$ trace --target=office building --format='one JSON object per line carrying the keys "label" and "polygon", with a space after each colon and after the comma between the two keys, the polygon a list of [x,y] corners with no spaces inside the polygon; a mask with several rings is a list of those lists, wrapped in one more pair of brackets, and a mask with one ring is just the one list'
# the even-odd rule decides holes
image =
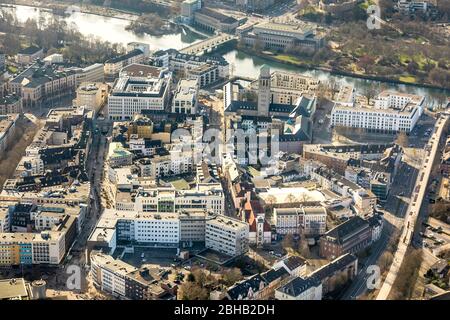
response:
{"label": "office building", "polygon": [[276,232],[281,235],[292,234],[300,234],[312,237],[324,234],[326,230],[326,221],[327,213],[325,208],[321,206],[302,206],[299,208],[274,208],[274,214],[273,218],[276,226]]}
{"label": "office building", "polygon": [[298,23],[292,24],[272,22],[261,22],[261,23],[254,25],[250,31],[241,33],[240,35],[240,39],[245,45],[252,46],[260,44],[262,48],[276,50],[283,50],[289,47],[298,47],[309,48],[316,51],[324,45],[324,36],[316,32],[312,26],[304,23],[300,24]]}
{"label": "office building", "polygon": [[144,110],[150,110],[154,111],[159,110],[163,111],[167,105],[170,93],[171,73],[165,73],[158,77],[124,76],[117,79],[112,90],[109,95],[107,112],[109,120],[131,120],[135,114],[139,114]]}
{"label": "office building", "polygon": [[76,87],[78,87],[83,83],[97,83],[95,82],[103,83],[105,80],[105,72],[104,65],[100,63],[96,63],[91,65],[84,68],[71,68],[68,70],[73,70],[76,74]]}
{"label": "office building", "polygon": [[205,238],[205,245],[206,247],[230,256],[235,256],[243,254],[248,251],[249,237],[249,227],[247,223],[221,215],[215,219],[206,221]]}
{"label": "office building", "polygon": [[358,216],[355,216],[334,228],[326,232],[320,239],[320,255],[327,259],[334,259],[346,253],[356,254],[362,251],[372,244],[372,230],[368,221]]}
{"label": "office building", "polygon": [[208,8],[204,7],[194,12],[194,25],[198,26],[204,29],[211,31],[225,32],[230,33],[234,33],[235,29],[238,27],[239,23],[235,18],[223,14],[218,11]]}
{"label": "office building", "polygon": [[81,84],[76,91],[76,97],[74,105],[77,106],[84,106],[87,110],[94,111],[94,115],[98,113],[102,107],[106,104],[108,93],[109,86],[105,83],[93,82],[86,82]]}
{"label": "office building", "polygon": [[197,114],[197,107],[198,101],[197,97],[198,93],[198,85],[197,80],[187,80],[184,79],[180,80],[174,93],[172,108],[172,112],[174,113]]}

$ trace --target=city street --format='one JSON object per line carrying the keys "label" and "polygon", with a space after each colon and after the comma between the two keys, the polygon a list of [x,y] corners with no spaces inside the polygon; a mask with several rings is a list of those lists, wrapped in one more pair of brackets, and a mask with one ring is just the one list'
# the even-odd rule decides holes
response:
{"label": "city street", "polygon": [[377,300],[384,300],[388,299],[390,293],[408,248],[412,241],[414,244],[415,233],[419,228],[415,229],[415,224],[420,222],[419,216],[427,188],[428,183],[438,150],[440,140],[448,120],[448,116],[444,116],[439,119],[434,130],[431,134],[430,140],[426,148],[427,152],[427,157],[423,161],[423,166],[419,172],[419,176],[414,184],[414,192],[411,197],[412,201],[408,207],[408,213],[404,220],[404,225],[397,250],[394,256],[394,260],[390,268],[389,272],[377,297]]}

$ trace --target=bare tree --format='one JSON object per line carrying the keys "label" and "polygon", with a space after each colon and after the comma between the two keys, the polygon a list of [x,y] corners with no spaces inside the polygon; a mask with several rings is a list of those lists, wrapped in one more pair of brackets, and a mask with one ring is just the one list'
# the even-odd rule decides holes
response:
{"label": "bare tree", "polygon": [[367,104],[369,104],[370,100],[374,98],[375,97],[377,93],[377,89],[374,86],[370,85],[366,85],[368,86],[364,86],[362,90],[363,95],[365,96],[367,100]]}
{"label": "bare tree", "polygon": [[395,143],[404,148],[407,147],[408,147],[409,139],[407,135],[404,131],[400,131],[402,132],[399,132],[395,141]]}

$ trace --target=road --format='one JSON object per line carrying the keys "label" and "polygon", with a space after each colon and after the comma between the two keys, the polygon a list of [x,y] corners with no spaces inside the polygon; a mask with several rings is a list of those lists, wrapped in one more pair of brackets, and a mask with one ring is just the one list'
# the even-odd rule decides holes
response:
{"label": "road", "polygon": [[410,169],[409,165],[403,162],[399,168],[386,204],[383,209],[379,209],[383,214],[385,224],[380,238],[371,248],[371,255],[359,263],[360,270],[350,286],[348,287],[340,298],[342,300],[352,300],[356,299],[367,292],[367,278],[371,275],[367,273],[367,267],[371,265],[376,265],[379,259],[385,250],[387,246],[395,228],[400,228],[402,224],[402,219],[405,215],[408,205],[397,195],[403,193],[408,196],[412,191],[412,184],[410,181],[418,174],[414,170]]}
{"label": "road", "polygon": [[377,300],[387,300],[409,246],[413,237],[416,222],[418,218],[421,206],[424,199],[429,179],[438,149],[440,139],[444,130],[443,130],[448,120],[448,116],[443,116],[437,121],[436,126],[430,138],[429,143],[425,148],[427,154],[423,161],[423,166],[419,172],[411,199],[411,203],[409,204],[406,217],[404,219],[403,229],[396,252],[394,256],[394,260],[391,266],[388,274],[377,296]]}
{"label": "road", "polygon": [[[87,166],[89,175],[91,180],[90,201],[89,210],[81,231],[77,238],[73,248],[77,251],[85,248],[88,238],[96,224],[100,215],[101,209],[100,194],[101,196],[101,183],[103,175],[103,165],[107,149],[107,139],[100,132],[96,132],[96,128],[100,128],[104,124],[95,120],[94,123],[94,131],[93,140],[88,158],[88,162]],[[79,260],[84,260],[85,257],[81,256]]]}
{"label": "road", "polygon": [[371,252],[370,256],[361,263],[359,263],[360,270],[350,286],[340,298],[342,300],[353,300],[366,293],[368,289],[367,286],[367,281],[368,277],[372,275],[372,273],[367,274],[367,268],[372,265],[376,265],[378,260],[385,250],[386,247],[389,242],[392,231],[393,226],[384,226],[380,239],[371,247]]}

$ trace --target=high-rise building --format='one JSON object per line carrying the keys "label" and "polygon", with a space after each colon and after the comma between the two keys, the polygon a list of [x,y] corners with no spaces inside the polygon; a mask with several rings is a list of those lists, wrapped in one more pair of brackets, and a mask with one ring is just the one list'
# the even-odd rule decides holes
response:
{"label": "high-rise building", "polygon": [[269,112],[269,105],[271,102],[271,94],[270,87],[271,81],[270,66],[264,65],[260,70],[258,93],[258,116],[268,116]]}

